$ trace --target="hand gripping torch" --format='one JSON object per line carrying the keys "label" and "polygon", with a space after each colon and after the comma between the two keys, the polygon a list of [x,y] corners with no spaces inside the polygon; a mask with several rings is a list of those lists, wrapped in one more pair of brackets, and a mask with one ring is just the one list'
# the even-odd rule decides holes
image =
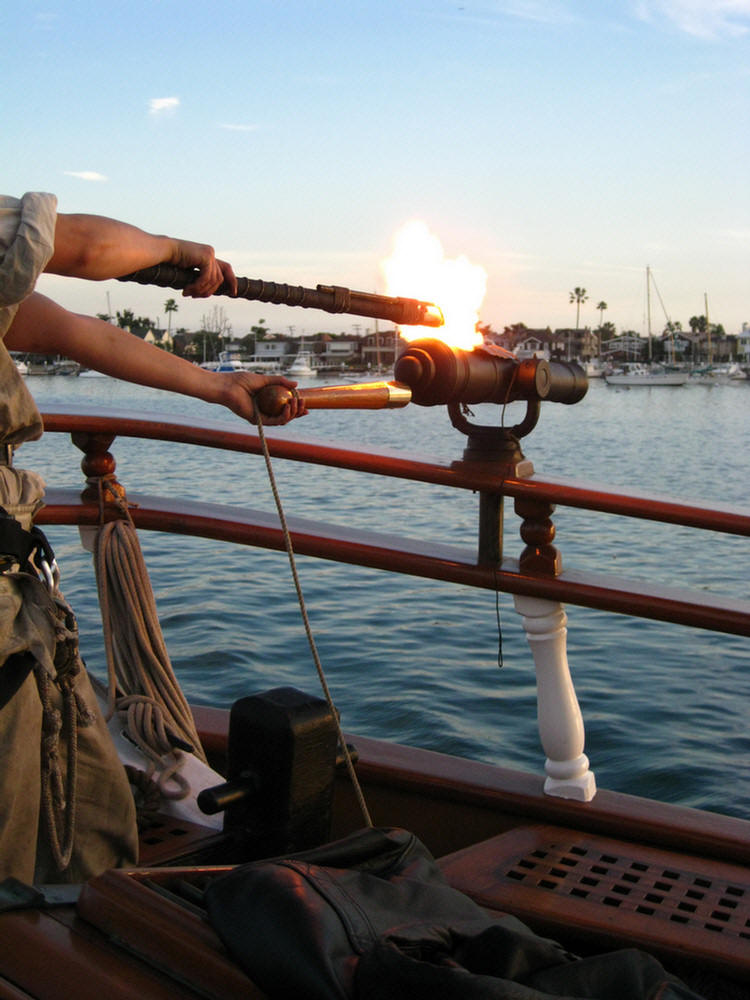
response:
{"label": "hand gripping torch", "polygon": [[[237,277],[238,292],[235,297],[226,283],[220,286],[215,294],[274,304],[318,309],[331,313],[343,313],[385,320],[400,326],[418,325],[436,328],[442,326],[444,321],[441,310],[433,304],[408,298],[392,297],[356,291],[340,286],[318,284],[314,289],[256,279]],[[118,280],[178,289],[183,289],[195,280],[198,270],[181,268],[165,263],[124,276]]]}

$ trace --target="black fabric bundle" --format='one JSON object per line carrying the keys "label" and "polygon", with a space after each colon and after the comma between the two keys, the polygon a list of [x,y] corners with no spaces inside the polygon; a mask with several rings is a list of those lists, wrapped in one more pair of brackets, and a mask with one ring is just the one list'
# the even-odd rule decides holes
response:
{"label": "black fabric bundle", "polygon": [[492,916],[446,882],[428,851],[412,833],[397,829],[366,829],[338,842],[298,855],[243,865],[214,880],[206,891],[209,918],[232,955],[258,986],[271,997],[304,1000],[537,1000],[554,997],[574,1000],[694,1000],[698,996],[667,973],[651,955],[632,949],[579,959],[554,942],[538,936],[513,916]]}

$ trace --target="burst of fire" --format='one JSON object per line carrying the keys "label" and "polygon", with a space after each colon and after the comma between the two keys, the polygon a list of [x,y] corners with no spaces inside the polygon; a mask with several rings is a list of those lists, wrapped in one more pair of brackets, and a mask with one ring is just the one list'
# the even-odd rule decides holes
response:
{"label": "burst of fire", "polygon": [[[482,267],[471,263],[463,254],[455,259],[446,259],[439,239],[431,233],[424,223],[415,221],[407,224],[395,236],[393,254],[381,264],[386,281],[386,295],[414,298],[435,303],[443,312],[445,325],[429,335],[438,337],[452,346],[469,350],[481,342],[481,336],[476,329],[479,317],[479,310],[486,291],[487,275]],[[401,335],[408,340],[425,336],[424,329],[417,327],[400,327]]]}

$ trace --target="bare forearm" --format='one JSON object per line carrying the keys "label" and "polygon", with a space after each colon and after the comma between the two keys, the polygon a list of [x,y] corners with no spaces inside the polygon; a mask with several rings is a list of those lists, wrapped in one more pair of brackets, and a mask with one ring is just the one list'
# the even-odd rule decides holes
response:
{"label": "bare forearm", "polygon": [[131,225],[99,216],[72,214],[58,214],[55,235],[55,251],[46,269],[51,273],[96,280],[119,277],[135,270],[168,260],[173,251],[174,241],[164,236],[151,235]]}
{"label": "bare forearm", "polygon": [[6,338],[6,344],[10,349],[49,354],[60,354],[107,374],[139,384],[204,398],[211,397],[210,373],[146,342],[124,330],[91,317],[69,313],[44,296],[34,294],[22,304]]}
{"label": "bare forearm", "polygon": [[134,226],[105,217],[77,214],[58,214],[55,232],[55,247],[53,255],[44,270],[51,273],[93,280],[102,280],[124,276],[137,270],[161,263],[169,263],[189,269],[198,268],[199,274],[195,281],[185,289],[183,294],[194,296],[210,296],[224,281],[236,292],[236,279],[230,265],[215,258],[213,248],[208,245],[148,233]]}
{"label": "bare forearm", "polygon": [[[225,406],[247,420],[255,420],[253,393],[268,383],[279,383],[292,388],[296,383],[280,377],[268,378],[247,372],[232,374],[215,374],[156,347],[125,331],[94,318],[71,313],[40,294],[34,293],[21,304],[4,342],[12,350],[48,354],[59,353],[85,366],[127,381],[154,388],[178,393]],[[269,422],[282,423],[305,412],[304,404],[295,399],[280,417]]]}

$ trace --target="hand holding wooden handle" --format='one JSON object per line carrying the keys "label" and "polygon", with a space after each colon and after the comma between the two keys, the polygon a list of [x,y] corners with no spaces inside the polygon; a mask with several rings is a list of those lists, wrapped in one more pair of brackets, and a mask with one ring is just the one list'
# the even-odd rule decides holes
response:
{"label": "hand holding wooden handle", "polygon": [[303,399],[308,409],[374,409],[397,408],[405,406],[411,401],[411,389],[396,382],[375,382],[369,383],[312,387],[292,390],[276,384],[266,386],[255,394],[255,402],[262,415],[269,417],[279,416],[287,402],[296,394]]}

